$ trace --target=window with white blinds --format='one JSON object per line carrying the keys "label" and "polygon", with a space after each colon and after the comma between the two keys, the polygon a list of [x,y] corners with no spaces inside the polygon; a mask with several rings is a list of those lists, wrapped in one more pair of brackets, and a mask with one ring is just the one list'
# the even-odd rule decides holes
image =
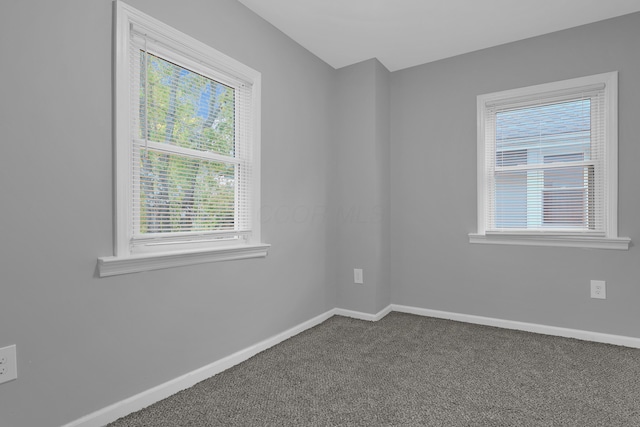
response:
{"label": "window with white blinds", "polygon": [[[116,29],[115,36],[115,107],[116,241],[114,257],[101,259],[106,276],[110,274],[109,265],[114,265],[118,275],[124,268],[117,266],[119,259],[135,256],[137,260],[156,255],[150,266],[129,266],[135,271],[210,261],[265,256],[267,245],[261,243],[257,208],[260,203],[260,73],[118,0],[115,4]],[[178,255],[165,257],[165,262],[157,261],[164,252]],[[213,255],[202,256],[202,251],[217,252]],[[191,257],[187,253],[198,253]]]}
{"label": "window with white blinds", "polygon": [[250,119],[251,83],[239,80],[203,66],[165,47],[134,26],[131,33],[130,61],[131,79],[131,147],[133,179],[132,184],[132,221],[133,233],[131,243],[134,248],[151,247],[154,243],[187,242],[240,239],[251,233],[252,152]]}
{"label": "window with white blinds", "polygon": [[626,245],[617,238],[617,72],[478,96],[478,233],[470,234],[470,240],[475,243],[509,243],[604,247]]}

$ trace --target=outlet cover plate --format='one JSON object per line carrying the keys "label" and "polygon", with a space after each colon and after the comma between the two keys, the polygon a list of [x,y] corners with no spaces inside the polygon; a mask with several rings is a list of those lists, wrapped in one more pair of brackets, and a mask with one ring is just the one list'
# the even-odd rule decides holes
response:
{"label": "outlet cover plate", "polygon": [[363,284],[363,270],[361,269],[354,269],[354,283],[357,284]]}
{"label": "outlet cover plate", "polygon": [[606,299],[606,283],[605,281],[597,280],[591,280],[590,285],[591,283],[591,298],[602,299]]}
{"label": "outlet cover plate", "polygon": [[12,345],[0,349],[0,384],[13,380],[17,378],[17,369],[16,346]]}

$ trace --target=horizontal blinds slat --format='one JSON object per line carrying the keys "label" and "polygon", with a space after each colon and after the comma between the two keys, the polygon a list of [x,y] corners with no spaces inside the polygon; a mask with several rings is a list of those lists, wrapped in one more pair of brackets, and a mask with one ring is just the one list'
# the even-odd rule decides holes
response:
{"label": "horizontal blinds slat", "polygon": [[208,241],[220,241],[218,240],[247,236],[251,231],[230,231],[218,230],[206,234],[198,233],[172,233],[169,237],[165,234],[158,234],[146,235],[143,237],[139,237],[135,240],[138,245],[156,245],[180,243],[205,242]]}
{"label": "horizontal blinds slat", "polygon": [[[515,165],[511,166],[496,166],[494,170],[497,173],[503,172],[518,171],[550,170],[566,168],[572,166],[572,167],[585,166],[592,166],[596,163],[593,161],[578,161],[576,162],[558,162],[550,164],[546,164],[534,163],[530,165],[524,164]],[[499,165],[500,163],[498,160],[497,162]]]}

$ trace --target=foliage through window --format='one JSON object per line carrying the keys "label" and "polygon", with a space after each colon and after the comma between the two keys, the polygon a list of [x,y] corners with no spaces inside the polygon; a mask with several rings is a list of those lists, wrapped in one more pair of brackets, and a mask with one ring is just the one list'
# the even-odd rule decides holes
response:
{"label": "foliage through window", "polygon": [[[139,219],[136,229],[140,235],[159,233],[188,232],[211,230],[234,230],[236,226],[236,172],[237,164],[235,154],[236,131],[235,120],[235,89],[139,49],[140,66],[139,117],[136,130],[139,138],[133,145],[134,152],[139,158],[134,173],[134,209]],[[220,156],[220,161],[211,161],[206,153],[214,153]]]}

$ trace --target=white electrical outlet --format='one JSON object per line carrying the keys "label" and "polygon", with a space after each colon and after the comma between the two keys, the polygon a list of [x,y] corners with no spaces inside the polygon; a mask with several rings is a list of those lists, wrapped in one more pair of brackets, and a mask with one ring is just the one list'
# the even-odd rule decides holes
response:
{"label": "white electrical outlet", "polygon": [[606,299],[606,283],[605,281],[595,280],[591,280],[590,285],[591,283],[591,298],[604,299]]}
{"label": "white electrical outlet", "polygon": [[363,284],[363,270],[361,269],[354,269],[354,283],[359,284]]}
{"label": "white electrical outlet", "polygon": [[13,380],[17,378],[17,369],[16,346],[14,345],[2,348],[0,348],[0,384],[6,382]]}

